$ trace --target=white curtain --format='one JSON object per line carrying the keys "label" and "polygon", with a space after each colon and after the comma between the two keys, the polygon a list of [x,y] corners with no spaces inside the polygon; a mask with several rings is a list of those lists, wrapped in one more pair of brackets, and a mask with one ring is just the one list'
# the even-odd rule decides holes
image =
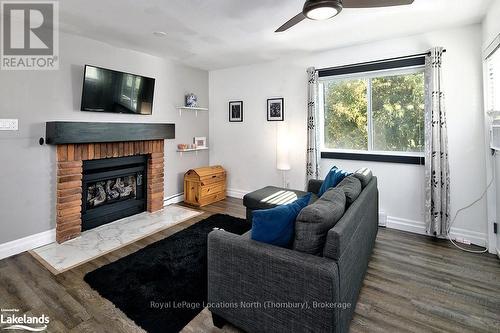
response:
{"label": "white curtain", "polygon": [[320,175],[320,160],[319,137],[318,93],[318,74],[314,67],[307,68],[308,80],[308,103],[307,136],[307,153],[306,176],[307,182],[311,179],[318,179]]}
{"label": "white curtain", "polygon": [[443,51],[443,47],[437,47],[430,50],[430,54],[426,57],[425,82],[425,188],[426,201],[425,199],[426,211],[425,220],[427,233],[438,237],[447,235],[450,222],[450,177],[449,172],[448,149],[446,114],[444,102],[444,95],[441,84],[442,76],[442,72],[441,68]]}

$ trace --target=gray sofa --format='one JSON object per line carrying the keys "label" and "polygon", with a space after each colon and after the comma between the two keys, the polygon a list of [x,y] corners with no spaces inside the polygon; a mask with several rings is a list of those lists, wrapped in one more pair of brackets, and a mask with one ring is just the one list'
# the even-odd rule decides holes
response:
{"label": "gray sofa", "polygon": [[[241,236],[220,230],[212,231],[208,237],[208,306],[212,314],[215,326],[221,327],[227,321],[248,332],[347,332],[373,248],[378,229],[378,193],[376,177],[372,177],[363,188],[356,200],[350,204],[341,218],[332,228],[327,231],[325,243],[321,255],[314,255],[250,240],[250,233]],[[307,188],[309,192],[317,193],[322,182],[312,181]]]}

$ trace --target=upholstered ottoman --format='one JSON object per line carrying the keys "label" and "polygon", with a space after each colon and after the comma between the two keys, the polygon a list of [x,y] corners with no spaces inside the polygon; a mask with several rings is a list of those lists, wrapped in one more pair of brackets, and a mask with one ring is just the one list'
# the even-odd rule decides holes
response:
{"label": "upholstered ottoman", "polygon": [[272,186],[268,186],[253,192],[246,194],[243,198],[243,203],[246,208],[246,213],[247,221],[252,222],[252,211],[257,210],[273,208],[279,205],[282,205],[290,203],[294,201],[298,198],[305,196],[308,192],[296,190],[281,188]]}

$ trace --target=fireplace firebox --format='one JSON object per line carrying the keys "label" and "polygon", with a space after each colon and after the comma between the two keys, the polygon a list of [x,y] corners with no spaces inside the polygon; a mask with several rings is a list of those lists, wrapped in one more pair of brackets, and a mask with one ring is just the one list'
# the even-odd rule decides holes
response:
{"label": "fireplace firebox", "polygon": [[146,189],[147,179],[147,165],[148,157],[145,155],[134,155],[136,156],[89,160],[83,161],[82,184],[82,205],[81,209],[82,227],[82,231],[88,230],[113,221],[145,211],[147,206],[147,193]]}

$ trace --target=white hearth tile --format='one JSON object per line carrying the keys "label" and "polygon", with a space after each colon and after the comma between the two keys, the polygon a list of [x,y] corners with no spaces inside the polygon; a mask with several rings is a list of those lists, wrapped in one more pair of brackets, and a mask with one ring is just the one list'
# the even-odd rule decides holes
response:
{"label": "white hearth tile", "polygon": [[57,274],[77,266],[150,235],[199,215],[203,213],[194,210],[174,205],[164,207],[160,212],[150,213],[146,212],[119,220],[82,233],[80,237],[71,240],[61,244],[53,243],[44,246],[31,251],[31,253],[54,273]]}

